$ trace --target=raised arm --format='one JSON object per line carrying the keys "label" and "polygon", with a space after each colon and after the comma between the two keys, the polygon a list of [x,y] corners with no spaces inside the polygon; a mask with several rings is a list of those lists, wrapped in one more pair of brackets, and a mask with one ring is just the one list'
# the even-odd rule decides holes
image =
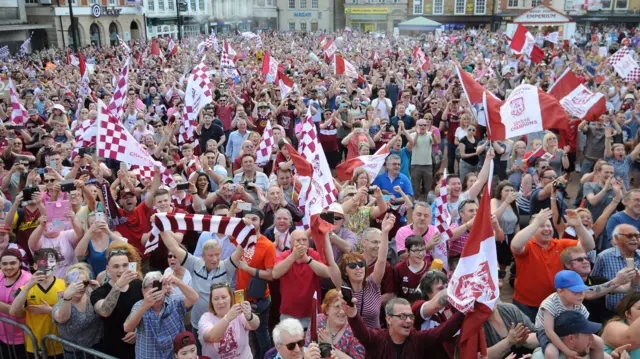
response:
{"label": "raised arm", "polygon": [[491,148],[486,152],[486,156],[483,165],[476,181],[469,189],[469,199],[476,199],[481,192],[489,177],[490,166],[495,156],[495,151]]}
{"label": "raised arm", "polygon": [[379,287],[384,276],[387,260],[387,256],[389,240],[389,232],[392,230],[396,220],[395,216],[389,213],[387,213],[384,218],[382,224],[382,236],[380,246],[378,252],[378,257],[375,264],[373,272],[371,275],[373,280]]}
{"label": "raised arm", "polygon": [[547,208],[541,211],[531,220],[529,225],[521,230],[516,234],[511,242],[511,250],[514,255],[519,255],[523,253],[526,245],[533,236],[538,228],[552,218],[552,210]]}

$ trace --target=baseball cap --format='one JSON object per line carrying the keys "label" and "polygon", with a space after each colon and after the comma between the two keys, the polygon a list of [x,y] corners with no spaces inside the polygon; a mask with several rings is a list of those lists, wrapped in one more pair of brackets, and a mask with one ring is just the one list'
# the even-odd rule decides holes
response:
{"label": "baseball cap", "polygon": [[575,293],[583,292],[589,289],[584,283],[582,279],[579,274],[571,270],[562,270],[555,275],[554,283],[555,289],[562,289],[566,288]]}
{"label": "baseball cap", "polygon": [[4,223],[0,223],[0,233],[8,233],[10,232],[10,228],[3,222]]}
{"label": "baseball cap", "polygon": [[23,260],[23,256],[19,249],[15,248],[9,248],[5,250],[0,254],[0,258],[6,256],[12,256],[16,257],[21,263]]}
{"label": "baseball cap", "polygon": [[264,216],[264,212],[257,207],[253,206],[252,206],[250,210],[244,210],[242,211],[242,215],[243,217],[250,214],[256,215],[262,220],[264,220],[265,214]]}
{"label": "baseball cap", "polygon": [[135,196],[135,192],[128,188],[126,188],[120,191],[120,198],[122,198],[126,195],[130,194]]}
{"label": "baseball cap", "polygon": [[227,178],[222,179],[219,184],[222,185],[228,183],[233,183],[233,179],[229,177],[225,177]]}
{"label": "baseball cap", "polygon": [[343,215],[344,215],[344,212],[342,207],[343,206],[338,203],[335,202],[331,204],[328,209],[329,212],[337,213]]}
{"label": "baseball cap", "polygon": [[178,353],[180,350],[188,346],[192,345],[196,345],[196,342],[195,337],[192,332],[184,331],[180,333],[174,338],[173,343],[174,354]]}
{"label": "baseball cap", "polygon": [[31,115],[38,115],[39,113],[37,109],[32,109],[28,111],[28,114]]}
{"label": "baseball cap", "polygon": [[579,312],[571,310],[562,312],[555,320],[554,325],[554,330],[559,337],[564,337],[573,334],[577,334],[581,333],[586,334],[595,334],[602,328],[602,324],[589,321]]}
{"label": "baseball cap", "polygon": [[59,104],[55,104],[53,107],[53,109],[57,109],[63,112],[65,112],[66,111],[64,107],[65,106],[63,106]]}

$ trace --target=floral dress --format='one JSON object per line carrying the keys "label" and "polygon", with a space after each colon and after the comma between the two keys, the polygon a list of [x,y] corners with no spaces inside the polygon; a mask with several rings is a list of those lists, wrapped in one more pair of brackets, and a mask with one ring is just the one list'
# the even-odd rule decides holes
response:
{"label": "floral dress", "polygon": [[348,214],[348,221],[345,226],[349,230],[358,236],[357,251],[361,253],[363,250],[362,242],[363,238],[362,236],[365,229],[370,227],[370,223],[371,213],[372,208],[368,206],[362,206],[357,209],[355,213]]}
{"label": "floral dress", "polygon": [[[341,351],[349,356],[354,359],[364,359],[365,355],[365,349],[363,346],[354,335],[352,330],[349,325],[348,325],[340,339],[333,347]],[[325,314],[317,314],[317,329],[321,329],[327,327],[327,318]],[[306,331],[305,338],[305,346],[309,345],[311,341],[310,336],[310,331]]]}

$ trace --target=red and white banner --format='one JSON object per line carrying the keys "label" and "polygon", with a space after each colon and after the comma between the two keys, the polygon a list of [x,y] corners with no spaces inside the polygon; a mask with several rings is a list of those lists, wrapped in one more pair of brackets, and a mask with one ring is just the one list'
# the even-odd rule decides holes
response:
{"label": "red and white banner", "polygon": [[489,137],[493,140],[503,140],[549,129],[567,130],[569,121],[564,109],[555,98],[532,85],[522,84],[514,89],[505,102],[483,93],[483,100],[487,118]]}
{"label": "red and white banner", "polygon": [[270,76],[270,80],[275,82],[278,75],[278,70],[280,63],[274,58],[271,55],[268,51],[265,51],[264,56],[262,67],[262,73],[265,77]]}
{"label": "red and white banner", "polygon": [[548,33],[550,34],[544,36],[544,40],[545,40],[551,43],[556,44],[558,43],[559,36],[559,32],[555,31],[557,32]]}
{"label": "red and white banner", "polygon": [[328,223],[320,218],[320,214],[325,207],[326,199],[326,189],[321,181],[324,175],[319,168],[306,160],[307,157],[302,155],[296,151],[288,142],[286,145],[292,161],[296,169],[297,178],[300,182],[301,186],[298,202],[304,214],[303,221],[305,228],[311,228],[311,235],[315,245],[316,250],[324,261],[325,255],[324,251],[325,235],[331,230],[332,226]]}
{"label": "red and white banner", "polygon": [[599,119],[600,116],[606,112],[606,100],[603,94],[599,93],[594,93],[581,84],[571,69],[567,68],[554,84],[549,88],[548,93],[559,101],[568,113],[578,118],[590,121]]}
{"label": "red and white banner", "polygon": [[447,203],[448,190],[446,181],[447,175],[447,170],[445,169],[441,182],[439,195],[436,200],[436,206],[434,215],[436,228],[441,235],[441,240],[432,250],[432,257],[435,259],[441,259],[443,263],[443,269],[448,272],[449,271],[448,260],[448,241],[452,236],[452,232],[449,228],[451,220],[451,216],[448,210]]}
{"label": "red and white banner", "polygon": [[462,325],[459,344],[460,354],[460,359],[477,359],[479,354],[486,357],[487,350],[483,328],[483,324],[491,315],[499,298],[498,269],[495,235],[492,227],[490,202],[491,198],[490,188],[493,175],[493,163],[490,164],[489,180],[485,186],[473,226],[464,247],[458,264],[449,283],[447,290],[449,301],[455,308],[466,315]]}
{"label": "red and white banner", "polygon": [[12,111],[10,115],[11,116],[11,120],[15,125],[19,125],[24,126],[27,121],[30,118],[26,109],[20,102],[18,93],[13,83],[11,78],[9,78],[9,88]]}
{"label": "red and white banner", "polygon": [[389,153],[389,147],[388,144],[381,148],[372,155],[365,155],[353,158],[339,164],[336,168],[336,177],[341,181],[350,180],[352,177],[355,170],[359,168],[364,168],[367,172],[370,178],[375,178],[379,173],[382,168]]}
{"label": "red and white banner", "polygon": [[169,55],[173,55],[177,54],[178,48],[174,41],[173,42],[173,38],[170,38],[169,41],[167,48],[167,53],[168,51]]}
{"label": "red and white banner", "polygon": [[261,167],[265,166],[270,160],[274,144],[274,141],[272,131],[271,121],[267,121],[267,124],[264,130],[261,141],[257,150],[256,151],[256,164]]}
{"label": "red and white banner", "polygon": [[[180,143],[195,143],[194,138],[195,129],[197,125],[198,116],[201,110],[208,104],[213,102],[213,92],[210,80],[208,74],[208,68],[203,61],[192,70],[189,76],[185,96],[185,107],[186,121],[182,121],[180,125],[179,136],[178,138]],[[202,146],[207,145],[202,143]]]}
{"label": "red and white banner", "polygon": [[356,68],[353,64],[346,60],[340,55],[336,55],[334,63],[334,70],[337,76],[343,74],[352,79],[356,79],[360,82],[365,82],[363,78],[359,75]]}
{"label": "red and white banner", "polygon": [[415,46],[414,49],[413,54],[413,58],[415,61],[414,65],[415,63],[416,70],[421,71],[428,71],[429,66],[429,62],[427,57],[424,53],[419,47]]}
{"label": "red and white banner", "polygon": [[544,60],[544,51],[535,45],[535,39],[533,35],[528,31],[524,25],[519,24],[510,43],[510,47],[514,53],[519,54],[525,54],[530,57],[531,61],[535,63],[538,63]]}
{"label": "red and white banner", "polygon": [[323,51],[326,58],[328,60],[332,59],[335,54],[337,50],[337,48],[333,40],[330,39],[326,41],[326,42],[323,46]]}
{"label": "red and white banner", "polygon": [[226,40],[223,40],[223,45],[221,53],[221,59],[220,66],[223,77],[229,78],[233,78],[239,75],[235,66],[235,62],[237,54],[231,47]]}
{"label": "red and white banner", "polygon": [[277,82],[280,89],[281,99],[282,100],[293,90],[294,86],[294,82],[283,73],[282,72],[278,72],[277,77]]}
{"label": "red and white banner", "polygon": [[164,56],[159,46],[156,38],[154,37],[152,40],[150,55],[154,55],[159,57],[159,58],[164,60]]}
{"label": "red and white banner", "polygon": [[613,66],[615,70],[622,79],[626,81],[640,81],[640,67],[634,59],[631,51],[627,47],[623,47],[614,54],[608,59],[609,63]]}
{"label": "red and white banner", "polygon": [[126,100],[128,88],[129,67],[130,63],[130,57],[127,58],[123,67],[120,75],[116,84],[116,89],[114,93],[111,101],[108,105],[108,111],[120,120],[123,118],[124,110],[124,105]]}

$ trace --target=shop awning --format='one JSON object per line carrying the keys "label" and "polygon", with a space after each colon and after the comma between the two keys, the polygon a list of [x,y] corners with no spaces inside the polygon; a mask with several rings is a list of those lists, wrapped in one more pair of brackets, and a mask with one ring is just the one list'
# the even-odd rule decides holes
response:
{"label": "shop awning", "polygon": [[351,16],[351,20],[354,21],[386,21],[387,19],[387,15],[369,14],[352,14]]}
{"label": "shop awning", "polygon": [[402,29],[406,27],[430,27],[437,28],[441,26],[442,24],[436,21],[423,17],[417,17],[403,22],[397,25]]}

